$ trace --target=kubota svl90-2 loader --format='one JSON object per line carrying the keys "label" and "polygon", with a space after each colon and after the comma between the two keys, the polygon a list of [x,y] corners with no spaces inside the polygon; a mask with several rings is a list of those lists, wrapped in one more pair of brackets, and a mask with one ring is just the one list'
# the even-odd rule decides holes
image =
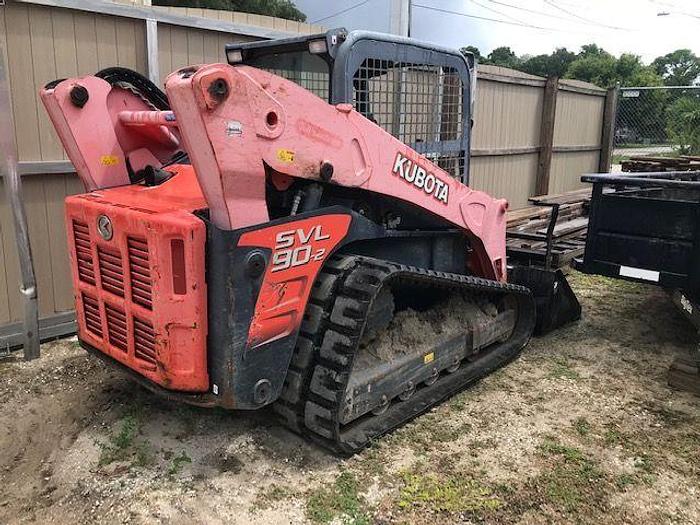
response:
{"label": "kubota svl90-2 loader", "polygon": [[322,35],[227,46],[228,64],[197,65],[175,71],[165,80],[165,94],[140,74],[115,67],[90,76],[53,82],[40,92],[43,103],[88,193],[66,199],[66,217],[80,341],[84,348],[131,373],[148,388],[190,404],[252,410],[272,403],[287,426],[337,451],[349,454],[517,356],[534,332],[535,304],[528,288],[508,282],[505,240],[507,202],[468,187],[473,64],[459,53],[387,35],[336,30]]}

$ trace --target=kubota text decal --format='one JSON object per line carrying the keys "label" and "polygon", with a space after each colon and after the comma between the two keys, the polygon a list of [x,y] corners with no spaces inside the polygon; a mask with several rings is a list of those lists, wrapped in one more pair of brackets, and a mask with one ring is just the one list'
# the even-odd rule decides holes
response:
{"label": "kubota text decal", "polygon": [[416,163],[415,160],[410,159],[398,152],[394,164],[392,173],[398,176],[406,182],[425,192],[426,194],[431,195],[437,200],[445,204],[448,204],[449,192],[449,185],[444,181]]}

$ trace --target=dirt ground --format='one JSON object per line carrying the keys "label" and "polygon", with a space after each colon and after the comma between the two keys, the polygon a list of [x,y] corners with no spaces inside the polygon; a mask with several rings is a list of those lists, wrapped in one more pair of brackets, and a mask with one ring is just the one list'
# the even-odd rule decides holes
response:
{"label": "dirt ground", "polygon": [[70,340],[45,344],[42,359],[31,363],[10,359],[0,362],[0,523],[352,523],[700,523],[700,398],[668,389],[666,371],[675,354],[693,349],[694,334],[663,293],[654,288],[573,274],[572,281],[584,307],[584,320],[547,337],[533,340],[520,359],[349,460],[339,460],[276,425],[270,412],[236,413],[191,408],[160,400],[84,353]]}

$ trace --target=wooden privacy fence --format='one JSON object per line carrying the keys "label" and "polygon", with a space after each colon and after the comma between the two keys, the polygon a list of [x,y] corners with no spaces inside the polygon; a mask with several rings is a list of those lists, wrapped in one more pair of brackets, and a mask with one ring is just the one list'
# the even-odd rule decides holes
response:
{"label": "wooden privacy fence", "polygon": [[[42,337],[70,333],[74,328],[73,301],[63,220],[63,198],[83,190],[55,135],[36,93],[45,83],[54,79],[94,73],[101,68],[116,65],[132,68],[159,82],[174,69],[191,64],[224,61],[224,44],[228,42],[287,37],[298,34],[321,32],[323,28],[259,15],[178,8],[149,8],[129,2],[125,5],[94,0],[9,0],[0,10],[0,48],[8,66],[17,149],[38,284]],[[606,169],[610,152],[603,146],[611,97],[605,90],[577,82],[548,80],[495,66],[479,67],[472,146],[471,186],[510,200],[511,208],[525,206],[529,196],[578,188],[580,173]],[[0,178],[0,351],[19,342],[23,303],[19,291],[20,274],[9,204]]]}
{"label": "wooden privacy fence", "polygon": [[472,139],[471,185],[493,195],[508,198],[511,209],[527,206],[528,197],[550,193],[559,193],[581,188],[580,175],[589,172],[605,171],[609,170],[610,138],[614,117],[613,105],[616,95],[615,90],[605,90],[584,82],[569,80],[547,79],[500,67],[479,65]]}

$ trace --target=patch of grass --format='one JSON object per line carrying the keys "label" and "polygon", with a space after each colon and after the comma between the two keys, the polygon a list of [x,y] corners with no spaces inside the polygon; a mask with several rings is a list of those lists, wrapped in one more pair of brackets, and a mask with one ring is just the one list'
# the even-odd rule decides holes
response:
{"label": "patch of grass", "polygon": [[462,411],[466,408],[467,404],[467,396],[463,394],[458,394],[453,397],[449,402],[449,409],[456,411]]}
{"label": "patch of grass", "polygon": [[385,475],[386,471],[386,460],[384,459],[382,451],[387,448],[386,444],[380,441],[375,442],[358,456],[358,467],[364,475],[375,476]]}
{"label": "patch of grass", "polygon": [[155,462],[155,454],[152,448],[148,442],[144,442],[136,445],[135,450],[135,457],[133,463],[134,466],[144,468],[153,465]]}
{"label": "patch of grass", "polygon": [[590,434],[591,429],[591,425],[588,420],[584,417],[580,417],[575,420],[573,424],[574,428],[578,434],[578,435],[582,436],[586,436]]}
{"label": "patch of grass", "polygon": [[636,477],[630,474],[621,474],[615,478],[615,483],[618,488],[622,490],[629,486],[633,486],[637,484],[637,480]]}
{"label": "patch of grass", "polygon": [[613,426],[608,426],[605,431],[603,437],[605,444],[609,446],[615,446],[620,445],[626,448],[629,443],[629,439],[627,435],[617,428]]}
{"label": "patch of grass", "polygon": [[563,456],[565,460],[573,463],[577,463],[585,460],[583,453],[579,449],[562,444],[552,437],[546,437],[542,444],[538,446],[539,451],[545,455],[551,456],[552,455],[558,455]]}
{"label": "patch of grass", "polygon": [[127,414],[122,420],[119,430],[116,434],[110,434],[106,444],[100,443],[101,452],[98,464],[100,466],[104,466],[116,461],[123,461],[129,456],[131,447],[133,443],[139,427],[139,423],[137,417],[131,414]]}
{"label": "patch of grass", "polygon": [[433,446],[437,443],[446,443],[454,441],[467,434],[471,431],[471,425],[466,423],[454,425],[448,419],[442,418],[433,414],[428,414],[417,419],[413,422],[398,430],[392,437],[392,445],[405,444],[417,450],[423,451]]}
{"label": "patch of grass", "polygon": [[276,503],[289,498],[293,496],[294,494],[289,488],[273,483],[258,492],[251,508],[251,510],[265,510],[271,508]]}
{"label": "patch of grass", "polygon": [[604,490],[604,474],[593,461],[586,457],[582,451],[576,448],[565,445],[551,438],[546,438],[539,448],[540,452],[553,460],[552,469],[535,479],[538,490],[543,492],[547,500],[569,512],[577,512],[592,499],[603,499]]}
{"label": "patch of grass", "polygon": [[354,474],[348,471],[342,471],[332,486],[319,488],[309,494],[306,504],[306,514],[309,520],[315,523],[323,523],[338,522],[350,525],[369,525],[371,520],[366,501],[359,492],[359,484]]}
{"label": "patch of grass", "polygon": [[181,451],[179,455],[174,457],[171,461],[167,471],[168,476],[172,477],[176,475],[181,471],[185,464],[191,463],[192,461],[185,451]]}
{"label": "patch of grass", "polygon": [[553,360],[553,365],[549,375],[550,378],[576,380],[580,378],[580,375],[571,367],[566,359],[562,357],[555,357]]}
{"label": "patch of grass", "polygon": [[673,450],[678,456],[694,464],[700,464],[700,433],[692,432],[681,435],[675,441]]}
{"label": "patch of grass", "polygon": [[403,483],[397,503],[401,509],[414,508],[440,513],[481,513],[499,508],[502,504],[499,498],[495,496],[494,490],[473,479],[454,475],[441,478],[433,474],[426,475],[404,472],[401,477]]}
{"label": "patch of grass", "polygon": [[653,460],[647,455],[644,454],[636,458],[635,457],[634,466],[642,472],[647,474],[651,474],[654,472],[655,468]]}

